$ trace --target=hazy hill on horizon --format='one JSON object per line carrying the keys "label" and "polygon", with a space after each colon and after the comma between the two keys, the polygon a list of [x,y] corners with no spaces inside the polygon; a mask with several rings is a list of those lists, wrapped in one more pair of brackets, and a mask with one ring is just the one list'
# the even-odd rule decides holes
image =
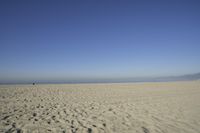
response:
{"label": "hazy hill on horizon", "polygon": [[179,76],[170,76],[154,77],[139,77],[127,78],[111,79],[109,80],[108,78],[107,82],[163,82],[167,81],[165,82],[174,81],[184,81],[199,80],[200,78],[200,71],[199,73],[191,74],[187,74]]}

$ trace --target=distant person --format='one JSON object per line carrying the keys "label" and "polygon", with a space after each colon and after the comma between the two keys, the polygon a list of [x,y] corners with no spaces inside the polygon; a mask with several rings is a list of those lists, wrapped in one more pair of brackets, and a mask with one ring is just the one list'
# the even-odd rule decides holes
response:
{"label": "distant person", "polygon": [[32,83],[32,85],[35,85],[35,83]]}

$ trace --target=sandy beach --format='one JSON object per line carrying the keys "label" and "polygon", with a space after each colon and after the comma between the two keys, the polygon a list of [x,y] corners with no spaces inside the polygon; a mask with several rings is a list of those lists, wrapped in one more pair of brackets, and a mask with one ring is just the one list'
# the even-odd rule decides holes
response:
{"label": "sandy beach", "polygon": [[96,84],[58,84],[14,85],[0,85],[0,132],[5,133],[15,132],[18,133],[44,133],[48,132],[59,133],[200,133],[200,81],[185,81],[183,82],[171,82],[149,83],[130,83]]}

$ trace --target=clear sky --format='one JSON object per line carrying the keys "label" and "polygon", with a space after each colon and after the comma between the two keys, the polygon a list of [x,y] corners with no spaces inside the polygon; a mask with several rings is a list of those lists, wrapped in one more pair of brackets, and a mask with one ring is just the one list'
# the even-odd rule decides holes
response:
{"label": "clear sky", "polygon": [[156,1],[130,0],[113,1],[109,0],[53,0],[55,1],[47,0],[0,0],[0,82],[53,81],[64,81],[80,79],[113,78],[156,76],[180,75],[184,74],[200,72],[200,2],[197,0],[160,0]]}

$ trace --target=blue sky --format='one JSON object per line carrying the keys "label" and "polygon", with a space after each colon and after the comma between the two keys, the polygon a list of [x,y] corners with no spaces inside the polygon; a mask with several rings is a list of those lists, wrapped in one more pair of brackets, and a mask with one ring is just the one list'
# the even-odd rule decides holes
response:
{"label": "blue sky", "polygon": [[97,1],[83,1],[79,0],[75,1],[55,1],[45,0],[41,1],[31,0],[28,1],[0,0],[0,43],[0,82],[17,82],[40,81],[64,81],[82,79],[135,77],[156,76],[183,75],[183,74],[200,72],[200,2],[195,0],[143,1],[129,1],[125,0],[117,1]]}

